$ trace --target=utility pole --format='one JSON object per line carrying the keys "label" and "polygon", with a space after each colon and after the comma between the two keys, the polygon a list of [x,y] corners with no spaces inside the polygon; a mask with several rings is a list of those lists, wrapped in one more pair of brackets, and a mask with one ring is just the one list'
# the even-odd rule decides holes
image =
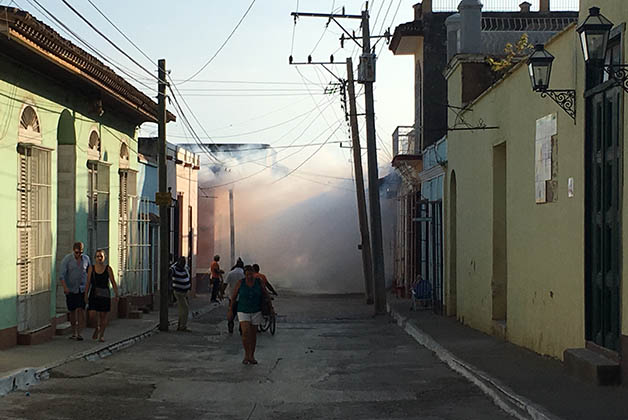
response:
{"label": "utility pole", "polygon": [[[341,14],[314,13],[296,12],[291,13],[295,20],[300,17],[321,17],[335,23],[342,29],[343,33],[340,39],[342,48],[345,40],[352,40],[363,49],[358,70],[358,83],[365,85],[365,99],[367,141],[369,202],[371,227],[372,263],[373,261],[375,314],[385,314],[386,308],[385,274],[384,265],[380,202],[379,197],[379,187],[374,108],[373,87],[375,80],[375,54],[371,52],[371,38],[383,38],[390,39],[390,33],[388,29],[384,35],[370,36],[368,5],[367,0],[365,10],[359,15],[346,14],[343,7]],[[338,19],[360,19],[362,30],[362,44],[358,42],[355,35],[350,33],[339,23]],[[295,62],[290,55],[289,63],[295,65],[320,64],[326,69],[325,64],[333,64],[333,56],[330,57],[330,63],[312,61],[312,56],[308,56],[307,62]]]}
{"label": "utility pole", "polygon": [[374,107],[373,86],[375,79],[375,54],[371,52],[369,21],[368,9],[362,12],[362,41],[363,53],[360,58],[359,75],[358,82],[365,85],[365,103],[366,119],[369,195],[369,200],[371,228],[371,235],[373,250],[375,313],[382,314],[386,313],[385,277],[380,203],[379,196],[379,186]]}
{"label": "utility pole", "polygon": [[357,201],[359,221],[361,237],[362,257],[365,286],[365,291],[367,304],[374,304],[373,291],[374,284],[373,279],[373,271],[371,247],[366,206],[366,201],[364,189],[363,171],[361,153],[355,96],[355,89],[354,82],[352,57],[347,57],[347,87],[349,98],[349,116],[352,135],[352,146],[357,197]]}
{"label": "utility pole", "polygon": [[[168,293],[169,289],[168,285],[169,269],[169,236],[168,215],[170,204],[170,194],[167,190],[167,170],[166,155],[167,151],[166,138],[166,69],[166,60],[161,58],[158,62],[158,149],[159,165],[158,169],[159,185],[159,200],[160,232],[160,302],[159,331],[168,331]],[[167,194],[167,200],[164,198]]]}
{"label": "utility pole", "polygon": [[230,218],[230,249],[231,267],[235,266],[235,237],[234,214],[234,203],[233,190],[232,187],[229,191],[229,196]]}

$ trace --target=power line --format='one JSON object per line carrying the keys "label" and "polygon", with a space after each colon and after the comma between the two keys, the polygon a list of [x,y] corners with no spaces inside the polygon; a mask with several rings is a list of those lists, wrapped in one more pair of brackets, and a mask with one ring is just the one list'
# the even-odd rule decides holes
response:
{"label": "power line", "polygon": [[[46,15],[51,19],[51,22],[82,44],[88,49],[90,50],[104,61],[109,63],[110,65],[126,75],[140,85],[148,89],[152,92],[156,92],[156,89],[142,82],[132,75],[130,70],[125,70],[123,66],[101,52],[83,39],[73,31],[58,18],[41,4],[38,0],[27,0],[28,3],[36,9]],[[15,3],[19,8],[23,8],[19,4]]]}
{"label": "power line", "polygon": [[104,39],[118,51],[140,68],[155,79],[158,80],[158,77],[156,76],[150,71],[143,66],[111,40],[77,10],[66,0],[61,0],[64,4],[82,20],[92,29]]}
{"label": "power line", "polygon": [[122,31],[119,28],[115,23],[110,20],[108,16],[101,11],[91,0],[87,0],[101,16],[107,20],[128,42],[140,52],[143,56],[149,60],[149,62],[154,63],[154,60],[150,57],[138,46]]}
{"label": "power line", "polygon": [[182,81],[181,84],[187,83],[189,81],[193,79],[207,67],[216,57],[226,45],[231,38],[234,34],[250,11],[256,0],[253,0],[247,9],[244,14],[236,25],[227,38],[215,53],[200,69],[187,79]]}
{"label": "power line", "polygon": [[272,184],[274,184],[286,178],[295,172],[300,168],[318,153],[322,148],[331,138],[333,136],[334,136],[337,131],[342,125],[343,124],[339,124],[338,126],[322,144],[315,151],[296,167],[287,174],[280,178],[274,181]]}

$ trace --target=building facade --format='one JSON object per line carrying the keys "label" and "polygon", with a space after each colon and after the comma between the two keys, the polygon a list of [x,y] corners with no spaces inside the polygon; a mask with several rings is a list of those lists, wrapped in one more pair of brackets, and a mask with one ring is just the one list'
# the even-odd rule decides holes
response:
{"label": "building facade", "polygon": [[0,305],[0,347],[32,343],[51,337],[59,314],[65,315],[65,300],[57,281],[57,270],[60,260],[71,251],[73,242],[80,241],[85,244],[85,251],[91,258],[97,249],[103,248],[123,290],[129,287],[123,268],[130,252],[128,224],[133,218],[129,204],[136,196],[137,150],[136,132],[141,123],[156,120],[156,104],[92,56],[75,46],[26,12],[8,7],[0,7],[4,19],[0,23],[0,53],[2,57],[0,68],[0,156],[5,168],[0,177],[5,192],[0,198],[2,232],[5,239],[1,244]]}
{"label": "building facade", "polygon": [[[485,129],[452,132],[448,136],[448,180],[445,184],[447,280],[456,292],[456,315],[461,322],[490,334],[498,335],[518,345],[564,360],[568,366],[585,351],[608,357],[627,381],[627,320],[628,298],[623,283],[625,263],[622,244],[626,234],[623,228],[623,133],[625,128],[624,103],[627,88],[602,71],[601,66],[585,65],[575,22],[545,42],[545,49],[555,56],[549,88],[574,92],[573,101],[554,100],[532,90],[529,72],[525,62],[514,65],[499,81],[475,97],[465,95],[465,66],[477,61],[472,55],[453,57],[448,73],[449,103],[464,109],[461,114],[450,112],[450,120],[461,117],[470,122],[483,120]],[[608,1],[601,12],[614,20],[607,52],[608,64],[625,63],[625,21],[628,16],[622,1]],[[580,24],[588,17],[591,1],[581,1]]]}

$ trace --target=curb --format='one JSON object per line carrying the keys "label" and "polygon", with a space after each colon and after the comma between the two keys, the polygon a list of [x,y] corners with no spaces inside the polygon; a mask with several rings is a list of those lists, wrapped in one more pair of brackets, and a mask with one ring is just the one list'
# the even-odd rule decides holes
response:
{"label": "curb", "polygon": [[[159,323],[139,333],[109,344],[87,350],[38,368],[23,368],[15,371],[6,376],[0,378],[0,397],[17,390],[21,391],[26,390],[31,386],[48,379],[50,375],[50,371],[58,367],[74,361],[82,359],[90,361],[106,358],[114,353],[132,346],[145,339],[155,334],[159,333]],[[189,314],[192,319],[211,312],[215,309],[221,307],[221,305],[216,305],[192,311]],[[175,317],[169,320],[169,326],[175,326],[179,320]]]}
{"label": "curb", "polygon": [[520,420],[563,420],[550,413],[545,409],[520,396],[496,379],[486,373],[463,361],[455,356],[418,327],[416,323],[394,310],[387,301],[387,311],[402,329],[420,344],[433,352],[436,356],[453,370],[463,376],[490,398],[501,409],[512,416]]}

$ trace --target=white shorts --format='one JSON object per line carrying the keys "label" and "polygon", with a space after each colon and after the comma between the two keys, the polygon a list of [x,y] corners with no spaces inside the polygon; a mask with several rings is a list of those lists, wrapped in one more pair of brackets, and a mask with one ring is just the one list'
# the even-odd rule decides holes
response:
{"label": "white shorts", "polygon": [[259,325],[261,324],[263,319],[261,311],[253,313],[249,313],[239,312],[237,313],[239,322],[251,322],[253,326],[254,325]]}

